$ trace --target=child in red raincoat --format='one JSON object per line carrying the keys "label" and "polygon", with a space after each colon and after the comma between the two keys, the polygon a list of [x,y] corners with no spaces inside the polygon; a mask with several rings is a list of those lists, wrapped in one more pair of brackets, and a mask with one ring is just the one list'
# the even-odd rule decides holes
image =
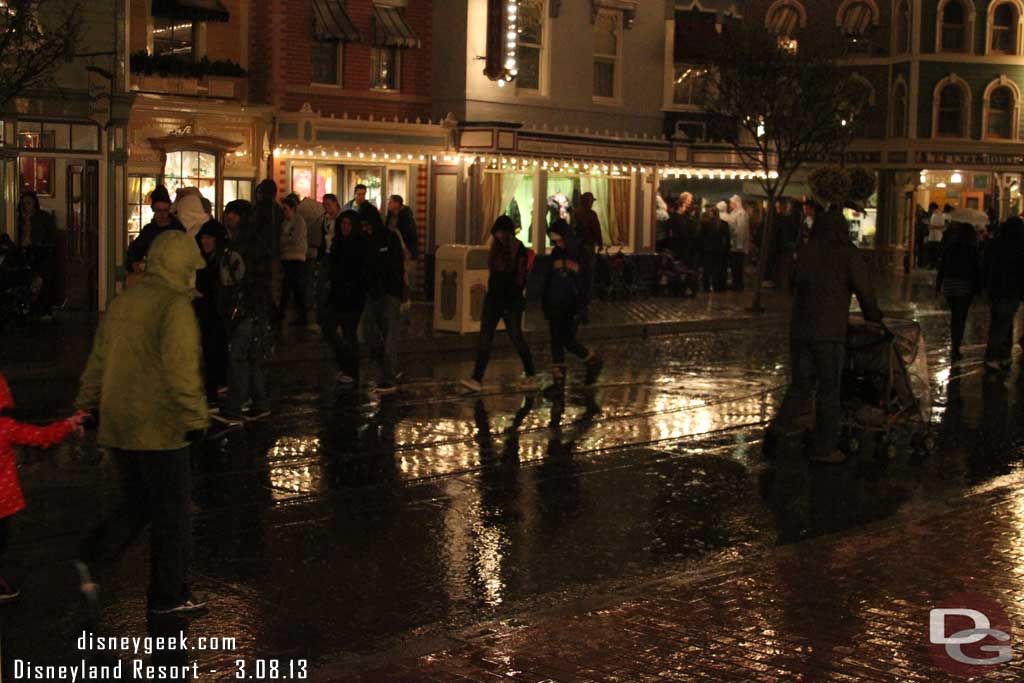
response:
{"label": "child in red raincoat", "polygon": [[[73,433],[81,433],[85,413],[79,413],[70,418],[41,427],[18,422],[2,413],[15,405],[5,377],[0,373],[0,558],[6,551],[9,535],[10,517],[25,507],[25,502],[18,482],[14,446],[25,445],[47,448],[60,443]],[[0,577],[0,604],[15,599],[20,593]]]}

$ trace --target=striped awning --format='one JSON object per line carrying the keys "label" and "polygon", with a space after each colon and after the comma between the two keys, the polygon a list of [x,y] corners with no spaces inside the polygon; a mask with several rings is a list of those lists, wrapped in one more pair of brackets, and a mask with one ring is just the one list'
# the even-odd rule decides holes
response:
{"label": "striped awning", "polygon": [[356,42],[361,40],[360,33],[351,20],[340,0],[313,0],[313,26],[314,36],[321,41]]}
{"label": "striped awning", "polygon": [[419,48],[422,44],[397,8],[375,4],[373,22],[373,44],[378,47]]}
{"label": "striped awning", "polygon": [[200,21],[227,22],[230,16],[228,11],[219,0],[152,0],[151,12],[153,17],[165,19],[172,19],[186,21]]}

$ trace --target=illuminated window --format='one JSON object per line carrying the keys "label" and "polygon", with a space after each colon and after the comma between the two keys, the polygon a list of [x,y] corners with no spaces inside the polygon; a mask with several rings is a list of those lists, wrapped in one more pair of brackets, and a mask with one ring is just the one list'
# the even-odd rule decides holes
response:
{"label": "illuminated window", "polygon": [[229,202],[236,200],[243,200],[252,201],[252,180],[246,179],[225,179],[223,184],[224,188],[223,192],[224,196],[222,207],[226,207]]}
{"label": "illuminated window", "polygon": [[127,217],[128,221],[127,238],[128,245],[136,238],[143,227],[153,220],[153,215],[149,199],[150,194],[157,185],[157,177],[151,176],[128,175],[128,206]]}
{"label": "illuminated window", "polygon": [[216,187],[216,155],[197,151],[178,151],[167,154],[164,172],[164,184],[173,199],[178,189],[186,187],[197,187],[203,196],[207,198],[213,206],[218,206]]}
{"label": "illuminated window", "polygon": [[153,17],[153,48],[152,53],[156,56],[166,55],[192,58],[194,53],[195,38],[194,25],[191,21],[158,17]]}
{"label": "illuminated window", "polygon": [[373,47],[371,53],[371,88],[383,90],[398,90],[398,49],[394,47]]}
{"label": "illuminated window", "polygon": [[600,12],[597,16],[594,27],[593,96],[599,99],[617,99],[619,91],[619,65],[621,42],[622,14],[618,12]]}
{"label": "illuminated window", "polygon": [[799,46],[796,37],[800,30],[805,24],[803,7],[793,0],[778,0],[769,10],[766,16],[766,28],[772,33],[779,36],[779,44],[781,48],[795,53]]}
{"label": "illuminated window", "polygon": [[520,0],[518,8],[519,23],[517,47],[518,74],[516,78],[517,90],[539,91],[542,89],[542,71],[546,9],[544,0]]}
{"label": "illuminated window", "polygon": [[673,94],[673,104],[699,106],[705,103],[704,79],[704,70],[694,65],[686,64],[676,64],[675,69],[675,74]]}

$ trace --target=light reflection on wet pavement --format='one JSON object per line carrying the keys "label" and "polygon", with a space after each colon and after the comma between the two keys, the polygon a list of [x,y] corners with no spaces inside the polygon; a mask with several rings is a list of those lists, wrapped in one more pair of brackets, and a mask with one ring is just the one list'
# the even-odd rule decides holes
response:
{"label": "light reflection on wet pavement", "polygon": [[[468,354],[403,359],[410,375],[403,393],[383,402],[336,392],[324,367],[296,367],[280,378],[277,412],[270,423],[213,439],[196,459],[196,585],[211,593],[213,612],[191,626],[192,635],[235,635],[245,655],[333,660],[345,653],[377,653],[400,643],[433,638],[487,619],[504,619],[671,574],[755,554],[775,545],[854,527],[1013,477],[1020,471],[1020,406],[1015,382],[985,382],[980,373],[980,346],[969,346],[967,363],[952,374],[943,348],[945,317],[923,317],[929,344],[940,452],[923,461],[904,453],[893,463],[862,462],[827,471],[762,463],[759,444],[764,426],[777,407],[785,377],[787,335],[784,327],[598,343],[608,362],[600,384],[586,389],[576,367],[564,406],[506,388],[517,373],[516,361],[503,353],[493,362],[485,392],[477,397],[459,395],[454,382],[471,368]],[[82,622],[68,561],[86,528],[111,504],[116,482],[109,461],[87,445],[52,456],[30,454],[22,471],[31,509],[21,516],[14,554],[30,569],[22,603],[4,610],[5,658],[18,656],[51,663],[78,659],[72,644]],[[116,635],[144,632],[145,544],[140,544],[108,587],[107,629]],[[225,667],[239,652],[197,654],[206,667]],[[980,340],[980,316],[970,333]]]}

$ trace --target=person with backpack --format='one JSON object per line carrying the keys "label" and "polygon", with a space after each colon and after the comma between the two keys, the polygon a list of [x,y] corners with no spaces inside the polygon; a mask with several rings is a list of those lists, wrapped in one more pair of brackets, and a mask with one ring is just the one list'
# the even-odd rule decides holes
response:
{"label": "person with backpack", "polygon": [[577,340],[577,333],[586,304],[582,280],[585,269],[582,246],[568,224],[562,219],[557,219],[548,229],[548,236],[555,246],[551,253],[551,268],[546,277],[543,290],[543,304],[545,315],[549,322],[553,365],[552,369],[553,383],[545,392],[550,398],[557,398],[564,395],[566,376],[565,354],[567,350],[583,360],[587,368],[586,384],[593,384],[597,380],[604,363],[597,354],[589,350]]}
{"label": "person with backpack", "polygon": [[515,235],[515,226],[511,218],[502,214],[495,222],[491,230],[492,240],[488,259],[489,273],[488,289],[484,301],[479,340],[474,371],[471,378],[462,381],[462,385],[471,392],[481,392],[483,378],[489,361],[498,322],[504,320],[509,337],[522,362],[525,376],[522,384],[523,388],[536,388],[537,382],[533,358],[522,331],[522,320],[525,307],[524,291],[528,273],[528,255],[526,247]]}

